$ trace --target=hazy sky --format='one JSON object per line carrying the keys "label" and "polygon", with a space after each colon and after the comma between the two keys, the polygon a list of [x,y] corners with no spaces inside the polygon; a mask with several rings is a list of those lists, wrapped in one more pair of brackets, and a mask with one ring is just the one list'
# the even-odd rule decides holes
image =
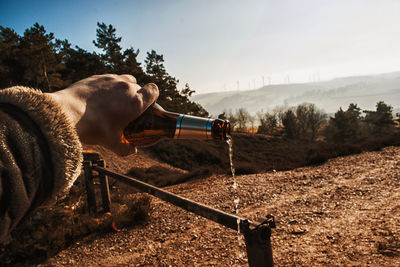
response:
{"label": "hazy sky", "polygon": [[262,85],[262,75],[266,84],[270,81],[274,83],[292,82],[306,82],[316,78],[318,72],[321,80],[341,76],[376,73],[400,70],[400,1],[378,0],[340,0],[244,1],[208,1],[204,0],[192,1],[154,1],[150,0],[144,1],[101,0],[93,1],[76,0],[62,1],[12,1],[0,0],[0,26],[13,28],[20,34],[36,22],[44,25],[47,31],[55,34],[56,38],[67,39],[73,44],[90,51],[95,49],[92,42],[96,37],[96,22],[104,22],[116,27],[118,36],[122,36],[122,48],[135,47],[141,50],[139,59],[143,60],[147,51],[154,49],[159,53],[164,54],[167,70],[170,74],[180,79],[180,88],[187,82],[199,93],[228,90],[245,90]]}

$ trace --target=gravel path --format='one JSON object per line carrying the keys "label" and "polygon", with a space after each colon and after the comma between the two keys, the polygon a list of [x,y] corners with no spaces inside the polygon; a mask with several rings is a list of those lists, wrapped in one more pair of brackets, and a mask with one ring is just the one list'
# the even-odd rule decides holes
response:
{"label": "gravel path", "polygon": [[[355,265],[360,266],[400,266],[400,147],[389,147],[377,152],[370,152],[330,160],[325,164],[318,166],[301,168],[290,171],[237,176],[239,186],[237,193],[240,199],[239,215],[254,221],[261,221],[267,213],[274,215],[278,226],[273,232],[272,239],[275,266]],[[247,266],[246,256],[242,258],[238,255],[245,250],[245,246],[239,246],[238,233],[212,222],[189,213],[152,197],[152,209],[150,218],[145,225],[112,233],[87,237],[66,249],[39,266],[161,266]],[[168,190],[194,200],[228,212],[233,212],[234,193],[232,187],[232,178],[226,175],[218,175],[205,179],[168,187]]]}

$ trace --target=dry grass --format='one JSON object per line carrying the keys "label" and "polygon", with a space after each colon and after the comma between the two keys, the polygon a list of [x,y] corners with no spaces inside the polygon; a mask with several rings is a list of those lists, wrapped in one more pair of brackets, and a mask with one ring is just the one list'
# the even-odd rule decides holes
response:
{"label": "dry grass", "polygon": [[[396,133],[390,136],[370,139],[358,144],[332,144],[319,141],[293,140],[285,138],[264,135],[242,134],[237,133],[233,135],[233,155],[237,174],[248,174],[257,173],[274,170],[288,170],[304,166],[321,164],[327,161],[328,159],[347,155],[358,154],[363,152],[380,150],[382,147],[394,145],[396,146],[400,145],[400,133]],[[200,168],[204,168],[208,169],[210,174],[219,174],[229,172],[229,167],[228,147],[226,143],[219,141],[179,140],[165,140],[147,149],[162,161],[170,164],[175,167],[190,171],[195,171]],[[175,184],[170,172],[157,172],[158,179],[171,181],[167,184]],[[132,174],[142,177],[149,177],[134,171]],[[184,181],[184,179],[179,179],[179,182]],[[147,172],[145,169],[141,172]],[[193,174],[191,179],[195,178]]]}
{"label": "dry grass", "polygon": [[132,168],[128,171],[127,175],[138,179],[150,184],[160,187],[186,182],[191,180],[200,178],[207,177],[212,174],[212,170],[206,167],[198,168],[192,171],[183,173],[177,173],[175,170],[161,166],[156,165],[149,168],[140,168],[136,167]]}
{"label": "dry grass", "polygon": [[147,220],[150,212],[150,197],[146,194],[120,194],[117,192],[112,192],[113,200],[111,208],[111,213],[100,214],[96,217],[89,216],[88,212],[84,190],[82,186],[82,182],[78,181],[75,186],[71,189],[71,194],[65,199],[50,208],[42,208],[36,211],[29,218],[22,222],[19,226],[13,233],[11,243],[4,247],[0,247],[0,263],[5,264],[34,264],[54,255],[77,241],[92,234],[97,235],[119,230],[125,227],[131,227],[135,225],[141,224]]}

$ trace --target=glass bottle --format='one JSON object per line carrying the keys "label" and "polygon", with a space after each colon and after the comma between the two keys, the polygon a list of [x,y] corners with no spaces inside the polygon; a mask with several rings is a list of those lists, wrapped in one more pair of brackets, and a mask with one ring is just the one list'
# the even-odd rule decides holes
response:
{"label": "glass bottle", "polygon": [[202,140],[209,139],[226,140],[230,133],[230,124],[227,120],[203,118],[199,117],[175,113],[164,110],[161,106],[156,103],[154,103],[140,116],[126,127],[123,132],[122,140],[131,144],[137,147],[143,147],[152,145],[165,138],[184,139],[195,139]]}

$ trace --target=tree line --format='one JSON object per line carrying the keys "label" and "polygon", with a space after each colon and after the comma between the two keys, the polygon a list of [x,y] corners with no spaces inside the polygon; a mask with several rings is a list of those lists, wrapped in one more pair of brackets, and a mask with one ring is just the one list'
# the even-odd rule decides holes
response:
{"label": "tree line", "polygon": [[138,84],[153,82],[158,85],[160,93],[158,103],[166,109],[182,113],[207,117],[208,113],[202,106],[189,100],[189,98],[194,92],[187,83],[180,91],[177,87],[179,80],[168,73],[164,65],[164,56],[153,50],[147,53],[143,66],[137,59],[140,51],[131,47],[123,50],[120,44],[123,37],[118,36],[114,27],[103,23],[97,23],[96,38],[93,42],[94,46],[100,49],[100,53],[86,51],[78,46],[74,46],[66,39],[62,40],[55,38],[54,34],[46,31],[43,25],[36,23],[31,27],[25,30],[22,36],[18,35],[13,29],[0,26],[0,88],[5,88],[16,85],[23,85],[39,89],[45,92],[53,92],[67,87],[77,81],[96,74],[112,73],[117,74],[130,74],[136,77]]}
{"label": "tree line", "polygon": [[[396,130],[396,120],[393,116],[393,107],[384,103],[383,101],[379,101],[376,105],[376,110],[363,110],[352,102],[345,111],[341,108],[330,117],[321,109],[317,108],[314,104],[304,103],[293,107],[281,106],[275,107],[272,111],[264,112],[258,112],[256,116],[251,116],[249,112],[243,108],[238,108],[234,114],[232,111],[224,111],[218,118],[227,119],[231,122],[232,128],[240,132],[255,132],[260,134],[279,135],[294,139],[300,139],[313,141],[319,138],[334,143],[356,143],[364,141],[372,137],[380,137],[388,135],[392,133]],[[253,126],[257,123],[258,125],[257,129]]]}

